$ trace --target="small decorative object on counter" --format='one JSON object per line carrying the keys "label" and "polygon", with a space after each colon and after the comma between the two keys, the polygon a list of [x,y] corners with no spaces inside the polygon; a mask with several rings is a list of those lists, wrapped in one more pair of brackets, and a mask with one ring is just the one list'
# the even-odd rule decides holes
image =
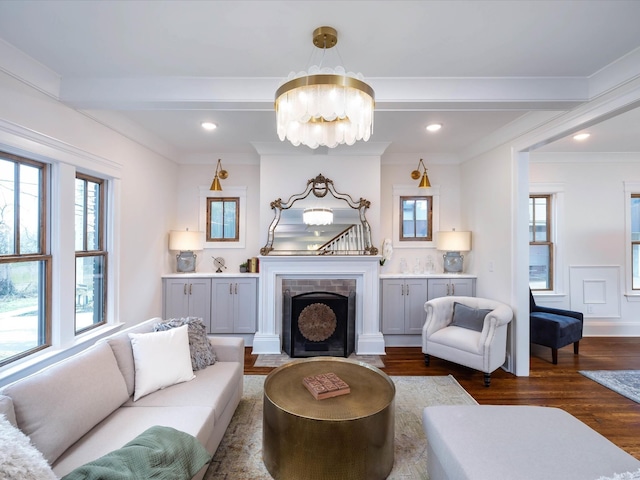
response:
{"label": "small decorative object on counter", "polygon": [[400,271],[403,275],[404,274],[408,273],[408,266],[407,262],[405,258],[401,258],[400,261]]}
{"label": "small decorative object on counter", "polygon": [[246,273],[248,270],[248,266],[246,262],[241,264],[240,263],[239,269],[240,273]]}
{"label": "small decorative object on counter", "polygon": [[386,238],[383,242],[381,247],[381,251],[382,257],[380,260],[380,265],[383,266],[387,260],[390,260],[392,256],[393,250],[392,243],[390,239]]}

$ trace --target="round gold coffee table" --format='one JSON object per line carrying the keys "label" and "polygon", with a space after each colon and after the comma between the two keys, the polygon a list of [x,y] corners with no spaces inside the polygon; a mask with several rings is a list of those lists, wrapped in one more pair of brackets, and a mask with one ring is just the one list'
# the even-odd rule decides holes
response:
{"label": "round gold coffee table", "polygon": [[[382,480],[387,478],[393,466],[394,456],[394,408],[395,386],[389,377],[382,371],[368,364],[342,358],[326,357],[315,357],[295,361],[275,369],[267,376],[264,387],[263,440],[263,459],[268,472],[277,480],[334,480],[343,479]],[[333,372],[350,386],[350,393],[317,401],[302,383],[304,377]]]}

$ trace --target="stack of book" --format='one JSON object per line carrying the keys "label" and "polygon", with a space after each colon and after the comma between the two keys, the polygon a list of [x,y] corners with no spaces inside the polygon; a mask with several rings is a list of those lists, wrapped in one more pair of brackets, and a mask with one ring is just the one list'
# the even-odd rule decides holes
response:
{"label": "stack of book", "polygon": [[330,372],[330,373],[321,374],[305,377],[303,378],[302,382],[316,400],[320,400],[350,393],[350,388],[348,384],[341,379],[334,373]]}

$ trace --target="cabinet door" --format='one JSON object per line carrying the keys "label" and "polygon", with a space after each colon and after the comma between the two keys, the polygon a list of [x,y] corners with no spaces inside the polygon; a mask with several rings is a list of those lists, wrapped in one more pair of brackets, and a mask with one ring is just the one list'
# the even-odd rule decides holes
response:
{"label": "cabinet door", "polygon": [[405,311],[405,324],[403,333],[408,334],[421,334],[426,318],[426,314],[424,305],[427,300],[427,279],[407,279],[405,283],[405,293],[404,297]]}
{"label": "cabinet door", "polygon": [[210,322],[211,296],[211,283],[210,279],[190,279],[188,283],[188,291],[189,307],[188,316],[202,318],[205,325],[209,326]]}
{"label": "cabinet door", "polygon": [[449,279],[443,278],[438,278],[434,279],[428,279],[428,300],[445,296],[450,295],[450,290]]}
{"label": "cabinet door", "polygon": [[245,279],[235,279],[234,286],[234,333],[255,333],[257,320],[257,282],[255,278],[249,278]]}
{"label": "cabinet door", "polygon": [[164,319],[185,317],[189,315],[188,281],[181,279],[163,279],[164,289],[163,295],[164,299],[163,306],[163,317]]}
{"label": "cabinet door", "polygon": [[233,279],[213,279],[211,289],[212,293],[211,310],[211,324],[210,333],[233,333],[233,326],[234,322],[233,313],[233,306],[235,297],[234,292],[234,284]]}
{"label": "cabinet door", "polygon": [[404,334],[404,313],[405,307],[404,284],[404,280],[388,279],[382,280],[382,334]]}
{"label": "cabinet door", "polygon": [[451,287],[452,295],[461,296],[475,296],[475,280],[470,278],[466,278],[462,279],[451,279]]}

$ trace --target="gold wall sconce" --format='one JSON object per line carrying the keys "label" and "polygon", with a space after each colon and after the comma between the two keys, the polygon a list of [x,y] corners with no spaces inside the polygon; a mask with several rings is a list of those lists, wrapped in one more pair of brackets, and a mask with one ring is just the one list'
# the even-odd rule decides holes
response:
{"label": "gold wall sconce", "polygon": [[224,179],[228,178],[228,172],[221,167],[221,159],[218,159],[217,165],[214,178],[210,187],[210,190],[215,191],[222,191],[222,186],[221,188],[220,180],[224,180]]}
{"label": "gold wall sconce", "polygon": [[[427,170],[423,162],[423,159],[420,159],[417,169],[411,172],[411,178],[415,180],[421,178],[419,185],[419,188],[427,188],[431,187],[429,179],[427,175]],[[422,174],[420,171],[420,167],[422,167]]]}

